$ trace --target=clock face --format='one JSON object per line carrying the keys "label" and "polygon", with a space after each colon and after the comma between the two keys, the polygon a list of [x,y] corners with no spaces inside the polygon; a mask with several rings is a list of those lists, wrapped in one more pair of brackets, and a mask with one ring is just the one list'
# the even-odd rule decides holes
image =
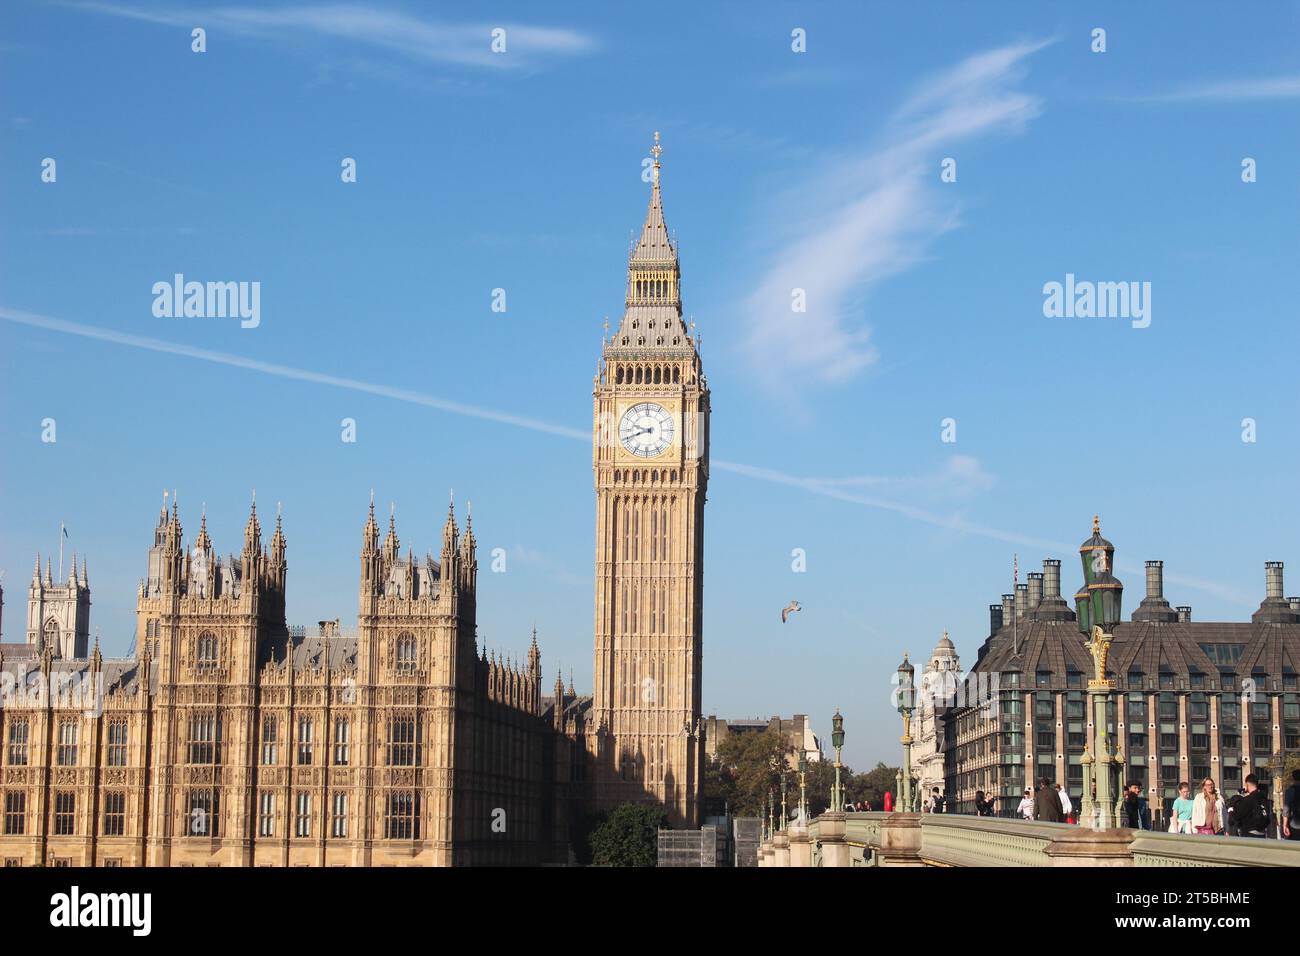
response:
{"label": "clock face", "polygon": [[660,405],[646,401],[630,407],[622,416],[619,426],[619,437],[624,447],[629,453],[640,457],[649,458],[660,455],[671,445],[674,434],[674,423],[672,415]]}

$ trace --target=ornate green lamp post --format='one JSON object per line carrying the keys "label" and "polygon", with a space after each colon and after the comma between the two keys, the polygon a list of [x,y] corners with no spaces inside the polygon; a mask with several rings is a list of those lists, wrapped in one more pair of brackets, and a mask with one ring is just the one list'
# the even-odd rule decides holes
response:
{"label": "ornate green lamp post", "polygon": [[1279,752],[1274,752],[1271,757],[1269,764],[1272,778],[1272,795],[1273,811],[1277,824],[1277,838],[1282,839],[1281,827],[1283,808],[1283,775],[1285,767],[1283,755]]}
{"label": "ornate green lamp post", "polygon": [[841,753],[844,741],[843,717],[837,709],[833,717],[833,724],[832,743],[836,753],[834,786],[832,791],[831,812],[843,812],[843,795],[841,781]]}
{"label": "ornate green lamp post", "polygon": [[787,830],[788,826],[787,791],[788,785],[788,777],[786,769],[783,765],[781,776],[781,831]]}
{"label": "ornate green lamp post", "polygon": [[903,747],[903,762],[900,775],[902,788],[900,809],[911,812],[914,808],[913,801],[911,766],[911,751],[913,740],[911,733],[911,715],[915,707],[914,666],[910,663],[907,652],[897,670],[898,680],[898,709],[903,721],[903,733],[900,739]]}
{"label": "ornate green lamp post", "polygon": [[798,769],[800,785],[799,819],[801,824],[806,826],[807,820],[806,783],[807,761],[806,752],[801,749],[798,764]]}

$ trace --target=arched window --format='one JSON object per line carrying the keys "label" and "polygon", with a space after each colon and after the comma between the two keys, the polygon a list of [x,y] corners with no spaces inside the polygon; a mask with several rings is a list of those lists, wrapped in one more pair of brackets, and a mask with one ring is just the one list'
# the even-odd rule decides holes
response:
{"label": "arched window", "polygon": [[400,673],[413,673],[416,669],[416,644],[415,637],[409,633],[402,633],[397,637],[396,658],[396,670]]}
{"label": "arched window", "polygon": [[43,630],[44,647],[52,648],[56,652],[60,652],[59,639],[59,628],[56,620],[50,619],[45,624]]}
{"label": "arched window", "polygon": [[198,637],[196,645],[196,669],[200,671],[211,671],[216,669],[218,665],[218,644],[216,636],[210,632],[204,632]]}

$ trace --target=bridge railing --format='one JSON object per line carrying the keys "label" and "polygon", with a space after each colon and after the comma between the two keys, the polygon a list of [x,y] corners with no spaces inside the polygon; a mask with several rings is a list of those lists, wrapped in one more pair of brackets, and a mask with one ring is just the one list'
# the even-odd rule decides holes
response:
{"label": "bridge railing", "polygon": [[1072,825],[948,814],[867,813],[828,813],[808,822],[811,866],[1003,866],[1026,867],[1087,866],[1300,866],[1300,842],[1183,835],[1121,829],[1097,829]]}

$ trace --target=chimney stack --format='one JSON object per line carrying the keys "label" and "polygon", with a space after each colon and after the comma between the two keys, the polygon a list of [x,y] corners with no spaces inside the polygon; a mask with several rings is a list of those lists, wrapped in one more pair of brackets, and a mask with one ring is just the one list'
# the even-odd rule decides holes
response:
{"label": "chimney stack", "polygon": [[1284,588],[1283,581],[1283,561],[1269,561],[1265,563],[1266,575],[1266,597],[1270,599],[1279,599],[1283,597]]}
{"label": "chimney stack", "polygon": [[1002,594],[1002,618],[1004,626],[1009,626],[1014,619],[1014,594]]}
{"label": "chimney stack", "polygon": [[1291,609],[1294,611],[1300,612],[1300,597],[1291,597],[1287,599]]}
{"label": "chimney stack", "polygon": [[1043,583],[1043,574],[1036,572],[1030,572],[1027,576],[1028,585],[1027,610],[1031,612],[1035,610],[1042,601],[1044,588]]}
{"label": "chimney stack", "polygon": [[1163,561],[1157,560],[1145,561],[1146,595],[1132,615],[1132,620],[1136,622],[1174,622],[1178,620],[1178,612],[1171,608],[1163,593]]}
{"label": "chimney stack", "polygon": [[1176,611],[1178,623],[1191,623],[1191,618],[1192,608],[1189,606],[1177,606]]}
{"label": "chimney stack", "polygon": [[1016,584],[1015,589],[1014,601],[1015,615],[1017,620],[1024,620],[1027,608],[1027,604],[1028,584]]}
{"label": "chimney stack", "polygon": [[[1074,619],[1074,613],[1062,598],[1060,592],[1060,559],[1044,559],[1042,564],[1043,570],[1041,574],[1041,593],[1036,606],[1032,612],[1033,619],[1041,621],[1070,621]],[[1035,575],[1030,575],[1031,583]]]}
{"label": "chimney stack", "polygon": [[1265,565],[1266,581],[1266,595],[1258,610],[1252,616],[1252,623],[1293,623],[1300,622],[1300,613],[1294,610],[1288,600],[1284,598],[1283,561],[1267,561]]}
{"label": "chimney stack", "polygon": [[989,604],[990,624],[990,636],[996,635],[1001,629],[1003,625],[1003,606],[1000,604]]}
{"label": "chimney stack", "polygon": [[1156,560],[1146,562],[1146,597],[1159,600],[1163,597],[1163,562]]}

